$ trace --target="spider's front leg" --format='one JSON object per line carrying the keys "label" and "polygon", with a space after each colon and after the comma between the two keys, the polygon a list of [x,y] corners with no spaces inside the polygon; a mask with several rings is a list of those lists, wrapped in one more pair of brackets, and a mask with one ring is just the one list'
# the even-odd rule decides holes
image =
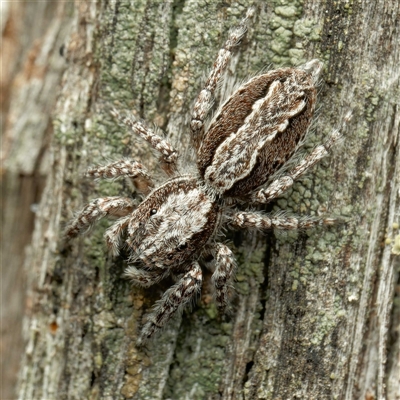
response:
{"label": "spider's front leg", "polygon": [[191,118],[190,126],[192,139],[196,149],[198,149],[200,145],[204,128],[204,122],[212,105],[215,91],[228,64],[231,58],[234,47],[238,45],[245,34],[247,30],[248,21],[255,15],[255,8],[251,7],[246,14],[238,26],[231,30],[228,40],[225,43],[223,47],[219,52],[210,74],[194,105]]}
{"label": "spider's front leg", "polygon": [[132,129],[133,132],[146,141],[157,151],[161,154],[160,161],[161,167],[168,176],[173,176],[177,169],[178,151],[165,139],[160,136],[141,121],[137,120],[132,116],[122,116],[118,110],[114,109],[110,112],[118,121],[122,126],[126,126]]}
{"label": "spider's front leg", "polygon": [[242,229],[250,229],[267,230],[271,229],[290,230],[298,230],[311,228],[316,226],[327,225],[331,225],[335,223],[335,219],[329,218],[302,217],[279,215],[269,215],[259,212],[237,212],[227,216],[230,227]]}
{"label": "spider's front leg", "polygon": [[195,299],[196,295],[200,292],[202,283],[202,273],[199,264],[194,260],[189,266],[189,268],[185,274],[180,278],[178,282],[165,292],[161,300],[157,302],[153,312],[149,317],[145,325],[139,338],[138,343],[140,344],[148,339],[157,331],[163,327],[170,320],[174,313],[185,306],[186,304]]}
{"label": "spider's front leg", "polygon": [[134,284],[141,287],[147,288],[157,283],[166,278],[170,275],[170,271],[168,269],[161,271],[157,268],[156,270],[147,270],[130,265],[125,271],[125,276]]}
{"label": "spider's front leg", "polygon": [[98,198],[93,200],[83,208],[83,209],[69,225],[65,232],[65,236],[69,239],[73,238],[89,230],[96,222],[105,217],[123,217],[131,213],[135,207],[132,199],[121,197],[107,197],[103,198]]}
{"label": "spider's front leg", "polygon": [[215,299],[218,310],[221,314],[225,313],[228,307],[232,280],[236,267],[236,261],[232,251],[225,245],[221,243],[217,243],[207,247],[205,255],[208,253],[213,257],[213,262],[215,269],[211,278],[215,291]]}

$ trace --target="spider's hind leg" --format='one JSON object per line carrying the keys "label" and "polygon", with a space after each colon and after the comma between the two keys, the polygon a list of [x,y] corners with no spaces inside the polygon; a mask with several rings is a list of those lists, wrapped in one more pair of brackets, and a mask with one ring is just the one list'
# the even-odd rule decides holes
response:
{"label": "spider's hind leg", "polygon": [[[325,143],[318,146],[292,169],[287,173],[271,182],[268,186],[257,191],[251,196],[251,200],[256,203],[268,203],[282,194],[290,188],[294,183],[298,179],[306,173],[312,167],[316,164],[329,153],[330,149],[340,141],[341,135],[339,131],[335,128],[331,133]],[[351,118],[351,112],[346,115],[344,119],[342,129],[345,129],[347,123]]]}
{"label": "spider's hind leg", "polygon": [[212,69],[204,86],[197,98],[192,111],[190,126],[192,139],[195,148],[198,149],[200,145],[204,131],[204,123],[213,102],[214,94],[223,74],[227,67],[229,62],[232,57],[234,47],[238,45],[245,34],[247,30],[248,21],[255,15],[255,8],[251,7],[247,12],[245,18],[243,18],[239,25],[232,29],[227,40],[222,48],[219,52]]}

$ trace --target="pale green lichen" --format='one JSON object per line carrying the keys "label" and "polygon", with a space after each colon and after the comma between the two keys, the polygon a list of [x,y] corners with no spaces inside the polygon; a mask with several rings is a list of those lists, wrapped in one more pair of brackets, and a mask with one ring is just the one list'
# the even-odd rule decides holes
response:
{"label": "pale green lichen", "polygon": [[299,14],[301,11],[299,8],[294,5],[290,5],[286,6],[279,6],[274,8],[274,13],[285,18],[294,18],[299,16]]}
{"label": "pale green lichen", "polygon": [[170,371],[164,396],[166,398],[183,398],[190,392],[190,399],[203,399],[212,394],[217,393],[225,358],[225,347],[230,339],[230,335],[232,327],[229,323],[221,325],[218,320],[208,320],[207,314],[200,309],[196,311],[196,316],[186,314],[185,317],[190,319],[190,324],[185,324],[182,328],[175,353],[175,358]]}
{"label": "pale green lichen", "polygon": [[[238,263],[238,268],[236,277],[237,281],[235,285],[235,288],[238,294],[246,296],[248,295],[251,289],[251,285],[257,284],[261,284],[264,280],[264,265],[265,249],[258,249],[253,251],[249,254],[246,252],[249,250],[241,249],[237,249],[235,253]],[[233,247],[232,245],[229,247]]]}
{"label": "pale green lichen", "polygon": [[400,255],[400,234],[396,236],[395,235],[394,241],[393,248],[392,246],[391,253],[395,255]]}
{"label": "pale green lichen", "polygon": [[329,335],[336,326],[337,326],[338,320],[344,318],[347,314],[345,309],[343,309],[343,299],[339,296],[335,296],[333,303],[329,307],[319,312],[313,325],[314,326],[313,333],[309,340],[313,345],[320,345],[326,335]]}
{"label": "pale green lichen", "polygon": [[298,65],[305,62],[304,46],[310,41],[318,41],[320,38],[321,26],[318,22],[311,19],[305,19],[299,18],[302,13],[302,1],[271,1],[271,6],[272,12],[266,24],[269,28],[268,33],[268,44],[265,50],[268,57],[275,65]]}
{"label": "pale green lichen", "polygon": [[295,22],[293,26],[293,32],[295,36],[303,40],[308,41],[313,41],[315,42],[320,40],[320,36],[322,31],[322,27],[321,23],[315,20],[311,19],[300,19]]}

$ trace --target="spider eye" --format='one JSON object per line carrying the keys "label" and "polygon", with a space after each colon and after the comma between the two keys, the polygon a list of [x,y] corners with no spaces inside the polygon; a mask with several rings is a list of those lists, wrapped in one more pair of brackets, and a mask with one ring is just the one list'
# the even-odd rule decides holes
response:
{"label": "spider eye", "polygon": [[179,245],[177,248],[177,250],[181,251],[182,250],[186,249],[188,247],[187,243],[186,243]]}
{"label": "spider eye", "polygon": [[173,258],[173,254],[170,254],[166,257],[170,260]]}
{"label": "spider eye", "polygon": [[153,215],[157,213],[157,209],[151,209],[150,214],[151,215]]}

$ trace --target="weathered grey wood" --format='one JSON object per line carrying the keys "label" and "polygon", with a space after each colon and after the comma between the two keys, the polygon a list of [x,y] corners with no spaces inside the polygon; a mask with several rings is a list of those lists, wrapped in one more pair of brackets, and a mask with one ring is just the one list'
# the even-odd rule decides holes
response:
{"label": "weathered grey wood", "polygon": [[39,2],[2,2],[1,7],[1,70],[0,85],[1,166],[1,270],[0,291],[1,295],[0,374],[1,378],[0,391],[0,399],[15,399],[15,389],[21,356],[24,345],[21,333],[24,308],[29,305],[29,300],[26,296],[25,274],[23,268],[25,256],[25,248],[31,241],[36,204],[40,199],[48,168],[48,142],[52,133],[51,112],[57,97],[57,87],[66,65],[66,60],[60,54],[60,49],[70,29],[69,15],[72,9],[71,5],[49,1]]}
{"label": "weathered grey wood", "polygon": [[88,165],[125,156],[140,158],[154,168],[152,154],[145,145],[130,146],[130,135],[118,128],[108,111],[111,105],[133,110],[137,115],[160,125],[182,147],[188,142],[187,117],[192,103],[227,31],[244,13],[247,5],[229,7],[223,2],[160,3],[143,1],[98,3],[80,1],[75,5],[70,38],[65,49],[68,65],[54,112],[54,133],[46,186],[37,215],[33,240],[26,260],[30,306],[25,325],[26,348],[20,374],[19,395],[20,399],[80,399],[84,398],[173,399],[270,399],[305,398],[310,399],[399,398],[398,292],[394,291],[398,277],[399,257],[392,253],[400,216],[399,51],[400,7],[396,0],[341,2],[272,1],[260,5],[258,15],[229,71],[228,79],[244,79],[267,65],[296,64],[316,56],[327,64],[319,97],[321,108],[308,149],[324,138],[339,123],[350,108],[355,114],[344,136],[344,143],[271,208],[312,215],[329,214],[341,216],[347,222],[331,228],[287,235],[229,234],[239,261],[236,286],[235,312],[230,320],[220,321],[211,298],[210,281],[207,276],[199,305],[172,323],[157,339],[141,350],[134,345],[142,317],[167,286],[146,290],[132,289],[123,276],[124,258],[112,259],[101,242],[106,223],[98,225],[91,235],[67,245],[61,241],[63,224],[90,198],[129,190],[119,182],[93,183],[81,176]]}

